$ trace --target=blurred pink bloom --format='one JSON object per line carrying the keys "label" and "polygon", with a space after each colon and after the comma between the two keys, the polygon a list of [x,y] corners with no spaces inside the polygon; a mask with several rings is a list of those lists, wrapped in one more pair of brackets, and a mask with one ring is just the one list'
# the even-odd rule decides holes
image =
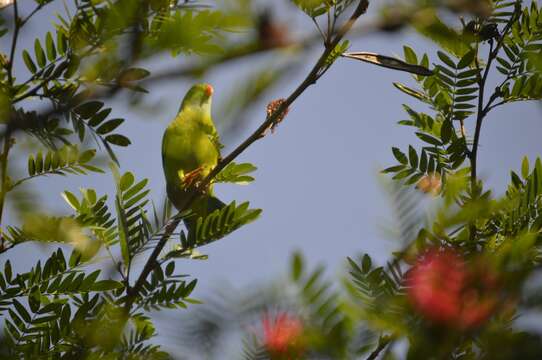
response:
{"label": "blurred pink bloom", "polygon": [[294,354],[299,354],[302,347],[301,344],[301,338],[303,331],[303,325],[300,319],[283,312],[276,314],[272,319],[267,312],[262,316],[263,336],[263,341],[264,345],[271,355],[273,359],[291,359]]}
{"label": "blurred pink bloom", "polygon": [[470,266],[455,252],[449,249],[431,249],[421,256],[407,274],[407,295],[412,304],[426,319],[439,324],[462,330],[478,327],[484,323],[493,313],[497,307],[498,299],[495,276],[487,273],[487,268]]}

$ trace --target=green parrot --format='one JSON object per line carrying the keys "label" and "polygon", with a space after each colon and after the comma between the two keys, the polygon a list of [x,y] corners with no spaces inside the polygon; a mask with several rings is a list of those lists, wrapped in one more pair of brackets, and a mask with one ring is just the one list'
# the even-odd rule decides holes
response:
{"label": "green parrot", "polygon": [[[195,84],[186,94],[177,115],[167,128],[164,134],[162,142],[162,158],[168,197],[174,206],[179,210],[187,210],[180,208],[184,200],[189,194],[188,188],[193,184],[206,177],[217,164],[220,158],[220,150],[222,146],[219,140],[219,136],[211,117],[211,105],[214,88],[208,84]],[[190,207],[194,215],[184,221],[189,231],[195,224],[199,216],[203,217],[217,209],[221,208],[226,205],[214,196],[210,185],[209,188],[197,196]]]}

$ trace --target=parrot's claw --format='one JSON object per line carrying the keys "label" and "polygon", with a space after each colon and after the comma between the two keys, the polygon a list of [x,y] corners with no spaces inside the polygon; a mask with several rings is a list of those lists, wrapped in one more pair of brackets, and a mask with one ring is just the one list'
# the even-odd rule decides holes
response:
{"label": "parrot's claw", "polygon": [[203,170],[203,167],[199,167],[185,174],[182,180],[183,186],[184,187],[198,187],[198,184],[201,179],[201,175]]}

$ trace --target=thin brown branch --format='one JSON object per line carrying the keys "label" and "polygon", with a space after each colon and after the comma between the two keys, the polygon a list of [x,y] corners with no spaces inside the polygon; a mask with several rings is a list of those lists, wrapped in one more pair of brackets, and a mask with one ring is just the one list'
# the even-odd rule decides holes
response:
{"label": "thin brown branch", "polygon": [[[498,39],[495,47],[493,49],[493,41],[490,40],[490,48],[488,57],[488,61],[484,70],[483,76],[479,80],[479,91],[477,117],[473,142],[472,149],[470,153],[471,169],[471,186],[473,190],[477,181],[477,157],[482,125],[484,119],[491,105],[492,100],[486,105],[484,105],[484,93],[485,87],[493,61],[496,59],[499,52],[504,43],[504,40],[514,23],[519,19],[521,13],[520,2],[517,0],[513,16],[508,23],[507,23]],[[476,54],[476,66],[479,67],[477,58],[479,54]]]}
{"label": "thin brown branch", "polygon": [[[6,195],[8,188],[7,184],[8,180],[7,170],[9,151],[11,147],[11,127],[8,121],[3,139],[4,143],[2,152],[0,155],[0,169],[1,173],[0,184],[0,224],[1,226]],[[19,32],[21,25],[22,27],[19,17],[17,0],[13,0],[14,24],[14,31],[13,33],[10,51],[9,60],[7,71],[9,86],[14,87],[13,70],[13,66]],[[2,250],[4,250],[4,237],[0,228],[1,244]]]}
{"label": "thin brown branch", "polygon": [[486,113],[490,112],[490,111],[499,106],[506,104],[509,101],[505,100],[502,100],[502,101],[495,103],[493,103],[487,106],[486,109]]}
{"label": "thin brown branch", "polygon": [[7,184],[8,180],[7,168],[8,162],[9,151],[11,147],[11,138],[9,128],[7,134],[7,135],[4,139],[4,143],[2,152],[0,155],[0,172],[1,170],[0,177],[1,175],[0,182],[0,226],[2,221],[4,207],[5,203],[5,199],[7,194],[8,188]]}
{"label": "thin brown branch", "polygon": [[43,4],[40,4],[34,8],[34,10],[27,16],[21,21],[21,26],[22,26],[32,18],[33,16],[34,15],[46,5],[47,3]]}
{"label": "thin brown branch", "polygon": [[478,81],[479,91],[478,96],[477,115],[475,129],[474,140],[472,148],[470,152],[471,172],[471,190],[474,191],[477,179],[477,156],[479,140],[480,135],[481,131],[482,122],[484,117],[483,106],[484,108],[484,96],[485,84],[487,76],[491,63],[491,57],[492,51],[489,52],[490,58],[482,76],[480,74],[480,67],[478,59],[478,43],[475,58],[475,64],[478,71]]}
{"label": "thin brown branch", "polygon": [[37,95],[39,91],[40,90],[48,83],[54,79],[55,79],[55,74],[53,74],[48,77],[44,79],[41,80],[35,87],[31,89],[27,92],[14,99],[13,102],[14,104],[33,96]]}
{"label": "thin brown branch", "polygon": [[324,45],[327,41],[327,40],[326,36],[322,30],[319,24],[315,18],[311,18],[316,27],[322,38],[324,42]]}
{"label": "thin brown branch", "polygon": [[14,29],[11,46],[8,67],[7,71],[8,79],[10,86],[13,86],[13,65],[16,49],[18,37],[20,26],[20,20],[18,14],[18,7],[17,0],[14,0],[13,3],[14,9],[13,7],[14,15]]}
{"label": "thin brown branch", "polygon": [[367,360],[375,360],[381,353],[392,341],[392,337],[386,337],[388,338],[381,339],[377,347],[366,359]]}
{"label": "thin brown branch", "polygon": [[[319,77],[319,73],[331,53],[337,45],[350,30],[357,19],[366,11],[369,4],[369,0],[360,0],[359,4],[348,21],[345,22],[334,38],[326,48],[310,72],[304,80],[280,106],[242,143],[228,155],[221,160],[205,179],[201,182],[200,186],[204,188],[208,185],[217,174],[255,142],[262,138],[262,134],[274,124],[283,113],[307,88],[316,83]],[[144,266],[133,287],[127,289],[127,294],[125,302],[125,311],[128,314],[144,283],[156,264],[158,258],[165,245],[181,220],[179,217],[175,217],[166,225],[164,233],[156,245]],[[187,209],[197,196],[197,192],[193,191],[178,208],[183,209]]]}

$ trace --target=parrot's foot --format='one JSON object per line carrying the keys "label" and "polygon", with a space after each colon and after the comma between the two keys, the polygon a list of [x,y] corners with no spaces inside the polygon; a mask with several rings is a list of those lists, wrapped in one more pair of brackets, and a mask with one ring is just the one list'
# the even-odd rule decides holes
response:
{"label": "parrot's foot", "polygon": [[182,180],[183,184],[183,186],[187,187],[191,187],[196,186],[196,188],[198,183],[200,179],[201,181],[202,175],[203,167],[199,167],[185,174],[184,175]]}
{"label": "parrot's foot", "polygon": [[191,188],[197,192],[204,193],[206,192],[206,189],[202,188],[201,183],[203,179],[203,174],[204,168],[203,166],[195,169],[185,174],[182,179],[183,187],[187,188]]}

